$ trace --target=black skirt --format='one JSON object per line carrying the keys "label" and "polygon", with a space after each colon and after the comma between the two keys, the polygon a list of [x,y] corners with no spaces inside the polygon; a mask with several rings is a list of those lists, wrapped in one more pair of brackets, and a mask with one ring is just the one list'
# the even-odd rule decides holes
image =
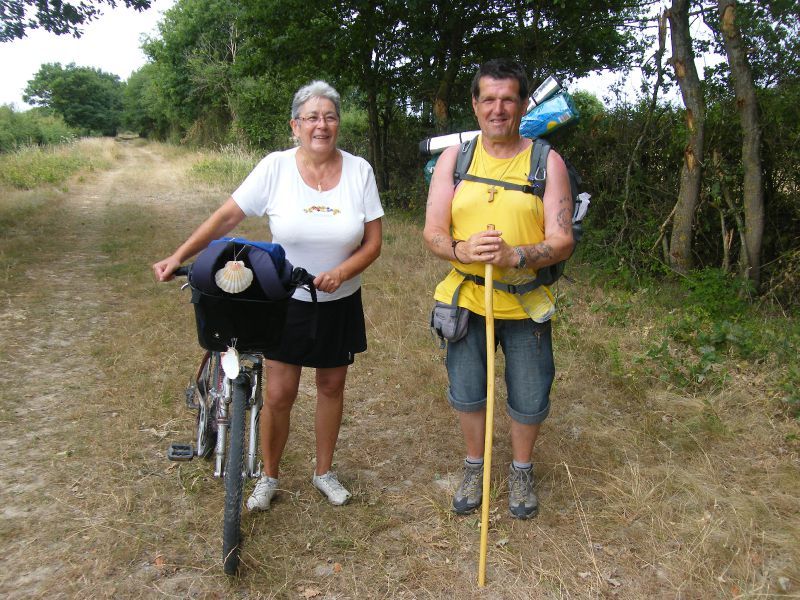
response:
{"label": "black skirt", "polygon": [[333,368],[352,364],[356,354],[366,350],[367,344],[363,308],[360,288],[355,293],[344,298],[328,302],[315,303],[290,299],[284,328],[280,343],[276,349],[264,353],[265,358],[295,365],[318,368]]}

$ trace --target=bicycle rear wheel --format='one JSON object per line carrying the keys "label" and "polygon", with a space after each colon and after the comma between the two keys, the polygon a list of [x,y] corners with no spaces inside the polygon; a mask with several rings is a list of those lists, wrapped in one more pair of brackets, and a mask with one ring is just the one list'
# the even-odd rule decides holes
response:
{"label": "bicycle rear wheel", "polygon": [[249,388],[246,375],[241,374],[232,383],[232,398],[230,410],[230,427],[228,436],[229,442],[224,476],[225,492],[224,520],[223,529],[223,562],[224,572],[229,575],[235,575],[238,571],[240,559],[242,498],[244,477],[243,469],[244,465],[245,437],[245,413],[247,405],[247,396]]}

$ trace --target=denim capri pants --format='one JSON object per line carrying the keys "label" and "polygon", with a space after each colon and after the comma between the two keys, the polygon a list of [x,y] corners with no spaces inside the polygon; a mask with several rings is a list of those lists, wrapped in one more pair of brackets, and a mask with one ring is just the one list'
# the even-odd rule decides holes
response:
{"label": "denim capri pants", "polygon": [[[510,320],[495,320],[495,347],[501,346],[505,359],[505,379],[508,397],[507,412],[513,420],[522,424],[538,424],[544,421],[550,410],[549,395],[555,372],[552,348],[550,321],[537,323],[530,319]],[[449,381],[448,399],[453,408],[462,412],[472,412],[484,410],[486,406],[486,334],[485,317],[469,312],[468,334],[459,341],[448,343],[446,363]]]}

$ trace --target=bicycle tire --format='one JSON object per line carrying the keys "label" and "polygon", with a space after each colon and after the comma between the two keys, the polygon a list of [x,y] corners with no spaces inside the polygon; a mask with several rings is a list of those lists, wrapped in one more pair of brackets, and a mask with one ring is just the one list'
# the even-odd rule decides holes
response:
{"label": "bicycle tire", "polygon": [[228,436],[228,449],[224,475],[225,493],[224,519],[223,530],[223,562],[224,572],[229,575],[234,575],[238,572],[240,560],[242,500],[244,477],[243,473],[245,445],[245,417],[248,387],[246,376],[242,375],[232,382],[232,398],[230,410],[230,426]]}
{"label": "bicycle tire", "polygon": [[[196,390],[198,408],[196,416],[197,455],[205,459],[210,459],[213,453],[217,439],[216,420],[217,405],[213,398],[221,396],[224,376],[222,372],[219,353],[210,351],[201,371]],[[201,425],[204,420],[206,425]]]}

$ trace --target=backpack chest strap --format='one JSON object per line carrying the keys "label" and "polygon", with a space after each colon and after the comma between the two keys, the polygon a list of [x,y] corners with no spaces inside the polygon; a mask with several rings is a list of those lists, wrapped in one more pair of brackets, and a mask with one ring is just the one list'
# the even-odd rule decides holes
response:
{"label": "backpack chest strap", "polygon": [[495,185],[504,189],[522,192],[536,195],[535,187],[530,185],[524,185],[488,178],[478,176],[467,173],[461,174],[457,174],[457,179]]}

